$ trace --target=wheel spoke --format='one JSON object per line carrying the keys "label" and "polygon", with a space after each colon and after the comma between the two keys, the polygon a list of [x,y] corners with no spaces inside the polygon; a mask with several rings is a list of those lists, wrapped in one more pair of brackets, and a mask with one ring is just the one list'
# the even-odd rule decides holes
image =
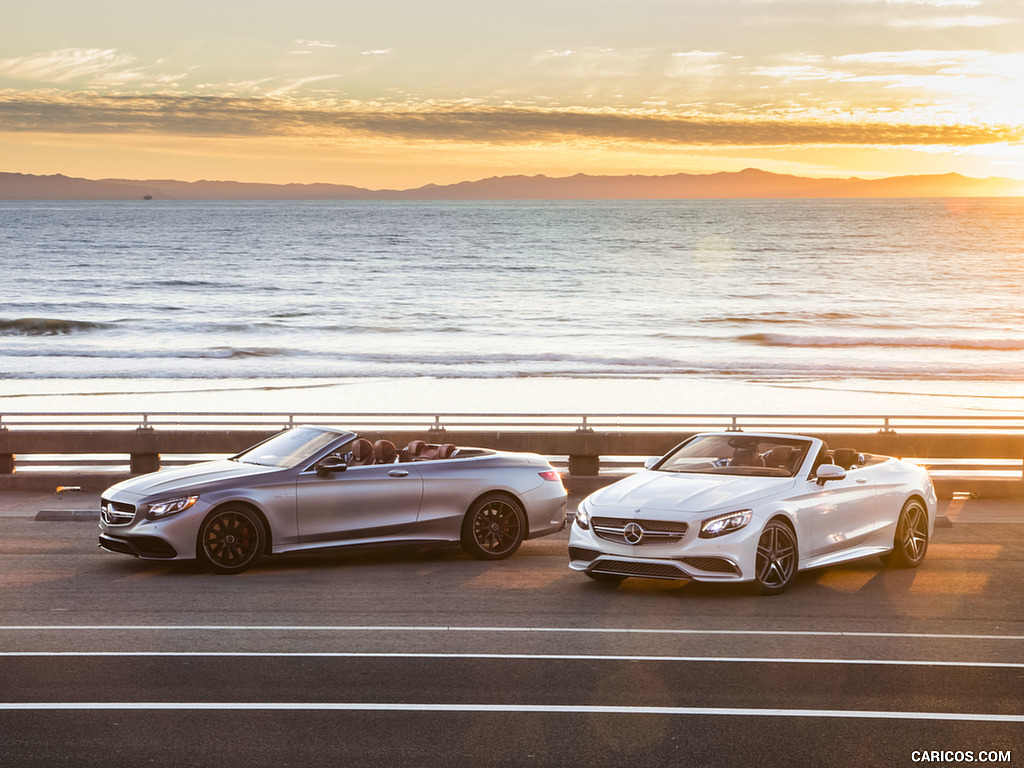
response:
{"label": "wheel spoke", "polygon": [[519,533],[519,520],[515,510],[508,504],[501,502],[495,502],[480,509],[474,521],[473,528],[476,539],[481,547],[491,553],[499,553],[510,547],[517,541]]}
{"label": "wheel spoke", "polygon": [[227,512],[210,522],[207,531],[205,547],[210,559],[221,566],[234,567],[245,564],[257,554],[259,537],[247,517],[233,512]]}
{"label": "wheel spoke", "polygon": [[784,587],[793,575],[795,568],[795,543],[789,531],[780,524],[773,524],[766,529],[759,540],[755,557],[756,578],[764,587],[775,589]]}
{"label": "wheel spoke", "polygon": [[905,514],[901,520],[901,537],[903,550],[908,561],[913,562],[920,560],[923,555],[927,540],[927,519],[923,509],[916,503],[907,508]]}
{"label": "wheel spoke", "polygon": [[472,556],[481,559],[494,560],[508,557],[518,549],[524,538],[526,522],[520,507],[511,498],[505,498],[503,494],[495,493],[481,500],[470,509],[462,525],[461,542],[464,550]]}

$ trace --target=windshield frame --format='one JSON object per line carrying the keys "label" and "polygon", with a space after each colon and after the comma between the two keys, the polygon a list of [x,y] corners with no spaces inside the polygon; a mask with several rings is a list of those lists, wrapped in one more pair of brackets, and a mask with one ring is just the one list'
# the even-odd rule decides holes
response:
{"label": "windshield frame", "polygon": [[[676,474],[702,474],[791,478],[798,476],[812,446],[812,439],[798,436],[736,433],[704,433],[693,436],[670,451],[652,466],[650,470]],[[773,457],[765,458],[775,448],[782,449],[774,457],[789,453],[785,461],[772,462]],[[744,458],[738,455],[745,451]]]}
{"label": "windshield frame", "polygon": [[278,469],[287,469],[306,463],[340,440],[346,442],[356,436],[346,431],[337,431],[311,426],[295,426],[278,433],[248,449],[232,457],[231,461]]}

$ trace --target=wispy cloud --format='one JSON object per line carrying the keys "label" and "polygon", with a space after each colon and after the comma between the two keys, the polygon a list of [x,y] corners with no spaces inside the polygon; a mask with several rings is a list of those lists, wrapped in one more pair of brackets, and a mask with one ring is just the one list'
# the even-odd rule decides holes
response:
{"label": "wispy cloud", "polygon": [[336,43],[328,41],[314,40],[303,40],[301,39],[296,41],[296,44],[302,47],[313,48],[332,49],[337,47]]}
{"label": "wispy cloud", "polygon": [[995,27],[1014,21],[1005,17],[979,15],[974,14],[959,16],[939,16],[915,18],[894,18],[888,21],[888,25],[897,28],[912,28],[942,30],[946,29]]}
{"label": "wispy cloud", "polygon": [[46,83],[63,83],[84,78],[89,78],[127,68],[133,65],[136,60],[134,56],[119,52],[115,49],[98,49],[68,48],[16,58],[0,59],[0,76]]}
{"label": "wispy cloud", "polygon": [[408,107],[354,102],[320,103],[284,98],[242,98],[159,95],[139,96],[51,95],[0,93],[0,131],[98,134],[110,132],[223,137],[286,137],[334,140],[366,138],[382,141],[499,144],[562,143],[568,141],[602,144],[655,144],[667,146],[914,145],[978,145],[1024,140],[1024,130],[1020,126],[892,123],[868,120],[782,119],[755,119],[738,116],[680,116],[656,110],[631,111],[472,106],[461,104]]}
{"label": "wispy cloud", "polygon": [[270,97],[277,97],[286,95],[301,90],[310,84],[323,81],[335,79],[343,75],[320,75],[297,78],[279,85],[268,91],[266,95]]}

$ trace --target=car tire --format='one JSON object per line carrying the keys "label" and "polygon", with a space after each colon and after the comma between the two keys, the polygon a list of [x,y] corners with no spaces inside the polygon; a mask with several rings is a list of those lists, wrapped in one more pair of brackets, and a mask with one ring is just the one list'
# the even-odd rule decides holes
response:
{"label": "car tire", "polygon": [[891,552],[881,556],[883,563],[887,566],[895,568],[916,568],[924,559],[928,545],[928,516],[924,505],[917,499],[910,499],[904,505],[900,513],[894,537],[894,546]]}
{"label": "car tire", "polygon": [[266,538],[265,527],[258,515],[244,507],[226,507],[214,511],[204,521],[197,540],[197,555],[202,564],[209,569],[224,574],[239,573],[253,566],[263,554]]}
{"label": "car tire", "polygon": [[765,527],[758,540],[755,561],[755,586],[758,593],[764,595],[780,594],[788,588],[796,575],[798,562],[798,553],[796,535],[790,526],[777,519],[769,522]]}
{"label": "car tire", "polygon": [[525,517],[518,503],[506,495],[494,493],[480,498],[471,506],[464,519],[461,532],[461,546],[472,557],[484,560],[496,560],[509,557],[519,548],[525,536]]}

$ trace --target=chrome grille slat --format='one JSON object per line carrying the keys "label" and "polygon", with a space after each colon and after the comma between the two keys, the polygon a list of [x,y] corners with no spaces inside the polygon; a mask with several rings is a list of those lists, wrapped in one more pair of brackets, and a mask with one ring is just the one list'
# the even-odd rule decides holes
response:
{"label": "chrome grille slat", "polygon": [[105,499],[101,499],[101,504],[100,511],[102,520],[109,525],[126,525],[131,523],[134,519],[136,512],[136,507],[129,504],[114,502]]}
{"label": "chrome grille slat", "polygon": [[[599,538],[616,543],[634,546],[664,546],[678,543],[684,538],[690,526],[684,522],[608,517],[594,517],[591,521],[593,531]],[[639,541],[632,541],[626,536],[629,525],[639,526],[642,531]]]}

